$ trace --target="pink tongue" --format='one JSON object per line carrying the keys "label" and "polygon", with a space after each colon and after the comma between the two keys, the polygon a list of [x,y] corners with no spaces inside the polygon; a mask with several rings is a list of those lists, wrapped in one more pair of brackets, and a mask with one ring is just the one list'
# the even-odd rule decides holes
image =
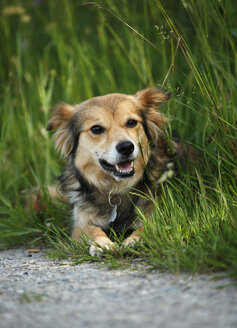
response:
{"label": "pink tongue", "polygon": [[130,171],[131,169],[131,162],[122,162],[124,163],[119,163],[117,164],[118,168],[122,171]]}

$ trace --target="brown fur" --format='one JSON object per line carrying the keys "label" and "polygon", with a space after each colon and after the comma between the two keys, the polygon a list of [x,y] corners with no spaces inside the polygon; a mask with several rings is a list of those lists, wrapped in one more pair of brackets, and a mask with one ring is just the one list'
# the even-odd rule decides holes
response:
{"label": "brown fur", "polygon": [[[72,237],[80,241],[82,236],[87,236],[90,243],[90,254],[100,256],[103,248],[111,248],[114,244],[107,236],[105,232],[111,224],[115,230],[119,232],[123,229],[134,227],[133,222],[141,226],[136,217],[134,206],[138,206],[145,210],[149,205],[143,198],[129,192],[135,188],[142,192],[147,192],[147,186],[151,189],[156,188],[163,173],[167,171],[167,164],[172,160],[167,142],[164,136],[164,125],[168,120],[156,110],[158,105],[169,99],[169,95],[155,88],[149,88],[138,92],[136,95],[112,94],[90,99],[76,106],[72,106],[61,104],[55,110],[46,129],[51,130],[58,129],[53,138],[57,148],[61,150],[62,155],[67,158],[67,163],[61,179],[61,191],[68,196],[69,200],[74,206],[73,218],[74,222]],[[134,231],[123,243],[127,246],[133,246],[135,241],[140,239],[139,231]],[[114,204],[117,204],[117,216],[113,224],[109,222]],[[183,149],[181,144],[174,142],[175,152],[181,154]],[[93,127],[104,129],[98,134],[94,132]],[[128,145],[134,147],[133,152],[128,154]]]}

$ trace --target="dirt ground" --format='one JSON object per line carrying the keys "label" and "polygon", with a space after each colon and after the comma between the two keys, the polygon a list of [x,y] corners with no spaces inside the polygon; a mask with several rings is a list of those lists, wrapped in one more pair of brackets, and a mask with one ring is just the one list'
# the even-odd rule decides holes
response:
{"label": "dirt ground", "polygon": [[[16,328],[88,327],[107,328],[111,327],[148,328],[159,327],[192,328],[209,327],[218,328],[237,327],[237,289],[229,278],[221,278],[215,281],[211,275],[194,275],[181,274],[177,276],[168,273],[148,272],[141,265],[135,270],[110,270],[105,266],[88,263],[74,266],[70,261],[52,261],[42,252],[34,254],[30,257],[25,249],[15,249],[0,252],[0,328]],[[218,288],[224,285],[230,285],[224,288]]]}

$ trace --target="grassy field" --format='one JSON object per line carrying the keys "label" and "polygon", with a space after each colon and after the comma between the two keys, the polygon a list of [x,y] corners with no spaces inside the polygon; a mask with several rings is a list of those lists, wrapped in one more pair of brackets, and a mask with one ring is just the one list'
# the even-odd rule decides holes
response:
{"label": "grassy field", "polygon": [[200,154],[201,162],[198,167],[180,172],[178,176],[162,187],[156,200],[147,195],[156,206],[152,218],[146,218],[142,213],[138,213],[144,222],[143,244],[127,256],[125,251],[119,249],[115,255],[107,254],[105,258],[114,266],[120,258],[128,260],[137,255],[146,259],[148,265],[162,270],[202,272],[224,270],[237,277],[237,100],[236,65],[237,11],[234,1],[201,0],[197,1],[107,0],[85,5],[85,1],[72,0],[45,1],[41,0],[5,1],[0,2],[0,40],[1,44],[0,59],[0,124],[1,128],[0,151],[1,160],[0,167],[0,242],[2,247],[46,243],[51,243],[51,256],[73,256],[78,262],[91,260],[85,245],[79,245],[68,238],[70,227],[70,207],[48,200],[46,194],[41,197],[47,204],[47,210],[28,214],[24,208],[24,190],[51,184],[60,173],[63,164],[50,141],[51,136],[45,130],[53,105],[59,102],[78,103],[90,97],[113,92],[133,93],[145,87],[154,85],[173,93],[170,102],[160,109],[173,119],[171,124],[187,143],[194,144]]}

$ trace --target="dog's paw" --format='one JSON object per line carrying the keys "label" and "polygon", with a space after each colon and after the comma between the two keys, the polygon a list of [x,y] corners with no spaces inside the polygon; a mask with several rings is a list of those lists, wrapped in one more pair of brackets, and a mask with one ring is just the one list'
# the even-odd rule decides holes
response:
{"label": "dog's paw", "polygon": [[105,243],[101,243],[94,245],[94,244],[90,246],[89,251],[90,255],[96,257],[101,257],[105,249],[106,250],[111,250],[113,248],[114,244],[113,242],[103,242]]}
{"label": "dog's paw", "polygon": [[122,244],[124,247],[134,248],[136,244],[140,241],[140,238],[134,237],[129,237],[127,238],[126,238]]}
{"label": "dog's paw", "polygon": [[139,244],[142,244],[143,242],[141,238],[140,234],[132,234],[132,235],[128,237],[123,241],[122,246],[122,247],[129,248],[137,248],[135,247]]}

